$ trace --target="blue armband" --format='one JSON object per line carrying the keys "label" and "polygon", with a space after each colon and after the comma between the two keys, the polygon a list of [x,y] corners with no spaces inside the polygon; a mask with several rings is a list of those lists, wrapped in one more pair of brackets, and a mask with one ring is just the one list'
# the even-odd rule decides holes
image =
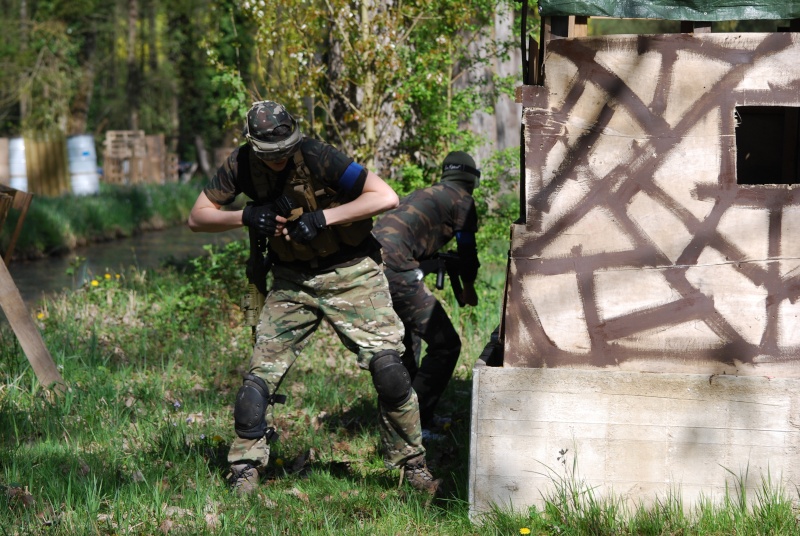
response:
{"label": "blue armband", "polygon": [[340,178],[338,184],[339,189],[345,192],[349,192],[355,185],[364,170],[363,166],[355,162],[351,162]]}
{"label": "blue armband", "polygon": [[463,231],[457,231],[455,234],[457,245],[476,245],[475,235],[473,232]]}

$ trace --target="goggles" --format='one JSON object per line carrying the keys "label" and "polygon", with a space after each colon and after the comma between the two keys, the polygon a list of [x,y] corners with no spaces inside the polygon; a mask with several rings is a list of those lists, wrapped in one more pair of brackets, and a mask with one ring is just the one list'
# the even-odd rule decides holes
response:
{"label": "goggles", "polygon": [[254,153],[259,159],[269,161],[279,161],[290,157],[297,149],[302,138],[302,135],[298,129],[294,129],[296,130],[286,139],[274,142],[266,142],[255,138],[246,133],[245,137],[249,142]]}

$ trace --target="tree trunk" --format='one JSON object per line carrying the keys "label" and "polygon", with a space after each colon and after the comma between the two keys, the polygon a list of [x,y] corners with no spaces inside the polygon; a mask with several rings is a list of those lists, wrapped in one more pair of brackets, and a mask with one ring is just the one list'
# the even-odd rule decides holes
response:
{"label": "tree trunk", "polygon": [[199,165],[201,173],[208,179],[211,175],[211,169],[208,152],[205,146],[204,141],[200,135],[196,135],[194,141]]}
{"label": "tree trunk", "polygon": [[138,19],[138,0],[128,0],[128,36],[127,61],[128,73],[127,88],[128,104],[130,111],[130,130],[139,130],[139,71],[136,60],[136,31]]}
{"label": "tree trunk", "polygon": [[147,32],[148,54],[148,68],[152,76],[153,75],[158,72],[158,56],[157,54],[158,40],[156,18],[156,2],[149,0],[147,7],[147,17],[148,25]]}
{"label": "tree trunk", "polygon": [[[27,0],[20,0],[20,24],[21,34],[20,50],[23,58],[28,47],[28,19]],[[19,96],[20,120],[20,124],[25,124],[25,120],[28,114],[30,100],[30,96],[24,89]]]}
{"label": "tree trunk", "polygon": [[[359,107],[362,111],[362,115],[364,124],[364,143],[365,147],[369,148],[367,159],[362,163],[369,168],[373,168],[375,160],[375,150],[377,146],[374,107],[375,100],[374,81],[374,75],[371,71],[367,71],[363,87],[363,99]],[[371,15],[366,0],[362,0],[360,6],[362,39],[366,42],[369,38],[371,30]]]}
{"label": "tree trunk", "polygon": [[74,98],[70,107],[70,115],[68,119],[67,133],[69,135],[85,134],[87,127],[88,115],[93,94],[96,73],[95,66],[96,52],[93,37],[86,53],[86,57],[82,67],[82,75]]}

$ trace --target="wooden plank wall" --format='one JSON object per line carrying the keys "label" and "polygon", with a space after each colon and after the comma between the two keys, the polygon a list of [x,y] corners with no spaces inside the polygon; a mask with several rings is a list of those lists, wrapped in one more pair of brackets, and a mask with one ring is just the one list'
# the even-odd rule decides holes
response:
{"label": "wooden plank wall", "polygon": [[[35,137],[24,137],[27,186],[27,191],[36,195],[55,196],[66,194],[71,190],[65,137],[59,131],[49,133],[42,133]],[[10,182],[9,155],[9,138],[0,138],[0,185],[9,186]]]}
{"label": "wooden plank wall", "polygon": [[639,506],[679,500],[687,513],[702,500],[720,505],[728,492],[733,499],[744,486],[750,504],[757,499],[765,484],[796,499],[796,487],[800,482],[800,436],[796,424],[800,401],[800,380],[793,378],[714,376],[695,374],[652,374],[639,372],[489,367],[474,368],[471,424],[469,501],[471,517],[477,521],[495,507],[524,513],[530,505],[542,509],[547,499],[558,504],[560,492],[579,500],[588,509],[590,496],[599,502],[612,496],[633,511]]}
{"label": "wooden plank wall", "polygon": [[65,135],[59,132],[42,133],[36,137],[25,137],[25,145],[26,167],[28,182],[28,192],[38,195],[53,197],[70,194],[71,188]]}
{"label": "wooden plank wall", "polygon": [[800,376],[800,188],[799,184],[737,184],[736,107],[747,106],[800,107],[800,35],[788,32],[768,34],[686,34],[558,39],[547,44],[544,86],[520,87],[517,100],[523,104],[525,161],[525,224],[513,225],[508,301],[504,314],[504,365],[508,367],[573,367],[663,372],[687,372]]}

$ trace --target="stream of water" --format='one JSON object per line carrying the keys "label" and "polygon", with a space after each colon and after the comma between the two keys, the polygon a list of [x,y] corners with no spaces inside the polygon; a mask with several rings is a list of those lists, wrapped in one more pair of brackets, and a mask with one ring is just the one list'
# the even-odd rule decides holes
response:
{"label": "stream of water", "polygon": [[[78,288],[96,275],[123,273],[134,267],[141,270],[159,267],[167,260],[181,261],[204,254],[203,245],[210,244],[221,246],[229,242],[246,236],[241,229],[218,233],[193,233],[185,224],[164,230],[148,232],[134,237],[90,245],[77,249],[62,257],[53,257],[32,261],[10,263],[9,270],[25,302],[30,309],[45,295]],[[67,273],[72,267],[73,275]]]}

